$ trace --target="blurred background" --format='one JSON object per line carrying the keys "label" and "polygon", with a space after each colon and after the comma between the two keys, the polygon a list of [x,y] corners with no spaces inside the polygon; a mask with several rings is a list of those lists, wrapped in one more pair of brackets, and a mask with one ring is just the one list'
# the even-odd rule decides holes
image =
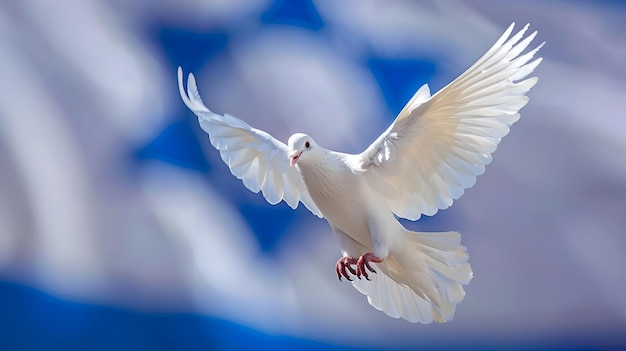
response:
{"label": "blurred background", "polygon": [[[343,1],[189,0],[173,1],[124,0],[0,1],[0,350],[77,350],[362,349],[372,350],[443,349],[618,349],[626,347],[626,86],[626,3],[619,1]],[[359,153],[389,124],[419,86],[427,82],[434,93],[476,61],[513,21],[540,31],[535,43],[548,42],[539,54],[545,59],[534,73],[540,77],[520,120],[501,144],[484,176],[449,209],[406,225],[415,230],[461,230],[475,275],[452,323],[417,325],[390,318],[368,305],[366,297],[335,277],[334,265],[341,252],[326,222],[310,214],[302,205],[295,212],[283,203],[272,207],[233,177],[177,94],[176,67],[196,74],[201,95],[213,111],[235,115],[285,141],[293,132],[307,132],[328,148]]]}

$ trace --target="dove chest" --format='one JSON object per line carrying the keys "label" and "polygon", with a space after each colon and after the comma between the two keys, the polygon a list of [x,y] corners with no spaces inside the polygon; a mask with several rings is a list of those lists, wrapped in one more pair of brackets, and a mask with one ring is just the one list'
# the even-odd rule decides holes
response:
{"label": "dove chest", "polygon": [[327,166],[313,166],[305,164],[299,166],[300,173],[311,197],[324,216],[330,223],[355,239],[359,240],[362,235],[369,237],[369,229],[367,221],[368,205],[369,199],[363,194],[361,183],[362,179],[357,176],[346,166],[342,164]]}

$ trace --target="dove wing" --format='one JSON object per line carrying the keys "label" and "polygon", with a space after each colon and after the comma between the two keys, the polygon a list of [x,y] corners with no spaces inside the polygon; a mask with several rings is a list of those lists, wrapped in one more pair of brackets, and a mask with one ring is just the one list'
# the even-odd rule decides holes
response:
{"label": "dove wing", "polygon": [[445,209],[463,194],[464,190],[474,185],[477,176],[483,173],[501,139],[508,133],[511,125],[520,118],[518,111],[529,101],[525,94],[537,83],[538,77],[524,79],[541,63],[541,58],[530,61],[543,44],[525,54],[521,54],[535,37],[536,31],[522,40],[528,25],[509,39],[514,26],[514,22],[489,50],[473,65],[455,80],[431,97],[427,84],[421,87],[403,109],[388,129],[362,153],[358,155],[358,164],[362,167],[369,184],[380,193],[397,216],[413,220],[419,219],[422,214],[433,215],[440,209]]}
{"label": "dove wing", "polygon": [[209,110],[204,104],[198,92],[193,74],[189,74],[186,94],[183,87],[183,75],[181,67],[178,67],[178,76],[179,92],[186,106],[197,115],[201,127],[209,136],[210,142],[220,153],[222,159],[228,166],[232,174],[243,182],[246,187],[253,192],[257,193],[261,191],[266,200],[271,204],[276,204],[283,200],[294,210],[300,201],[314,214],[321,218],[322,214],[311,198],[301,177],[295,168],[289,165],[288,147],[264,131],[256,129],[238,118],[228,115],[219,115]]}

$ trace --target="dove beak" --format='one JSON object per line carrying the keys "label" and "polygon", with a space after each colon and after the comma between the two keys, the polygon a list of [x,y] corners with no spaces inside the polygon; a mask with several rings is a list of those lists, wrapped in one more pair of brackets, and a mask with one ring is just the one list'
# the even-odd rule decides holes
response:
{"label": "dove beak", "polygon": [[302,152],[300,151],[294,151],[290,156],[290,166],[293,167],[299,158]]}

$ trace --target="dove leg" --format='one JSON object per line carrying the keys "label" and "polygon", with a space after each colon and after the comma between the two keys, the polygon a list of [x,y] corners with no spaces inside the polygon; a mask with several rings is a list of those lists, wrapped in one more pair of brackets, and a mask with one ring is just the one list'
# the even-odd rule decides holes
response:
{"label": "dove leg", "polygon": [[373,273],[378,273],[370,265],[370,263],[382,263],[383,259],[376,257],[372,252],[368,252],[359,257],[356,264],[357,265],[356,276],[360,279],[361,276],[370,281],[367,271],[368,270]]}
{"label": "dove leg", "polygon": [[348,256],[344,256],[337,261],[336,266],[336,272],[337,276],[340,281],[342,280],[342,276],[346,278],[348,281],[352,281],[347,271],[356,276],[360,279],[360,276],[358,276],[356,270],[352,266],[357,264],[357,259]]}
{"label": "dove leg", "polygon": [[337,261],[335,269],[339,280],[342,280],[342,276],[346,278],[347,280],[352,281],[348,272],[360,279],[360,275],[357,274],[357,269],[352,267],[357,264],[357,258],[364,252],[368,251],[369,249],[360,244],[338,228],[332,227],[333,231],[340,243],[342,250],[343,257]]}

